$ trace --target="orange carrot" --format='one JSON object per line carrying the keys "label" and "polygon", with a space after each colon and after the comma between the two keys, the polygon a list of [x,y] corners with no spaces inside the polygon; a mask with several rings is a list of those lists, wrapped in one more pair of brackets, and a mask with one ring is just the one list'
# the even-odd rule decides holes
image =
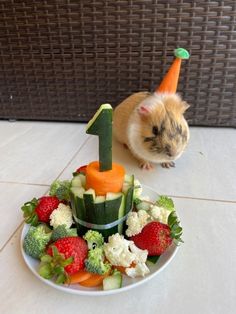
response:
{"label": "orange carrot", "polygon": [[188,59],[189,57],[189,53],[186,49],[182,48],[178,48],[174,50],[174,54],[176,58],[170,67],[169,70],[163,79],[159,87],[157,87],[155,91],[158,93],[176,93],[177,87],[180,71],[181,63],[182,59]]}
{"label": "orange carrot", "polygon": [[87,166],[86,173],[86,189],[87,189],[91,188],[95,190],[97,196],[98,195],[106,195],[107,192],[111,192],[116,193],[121,192],[123,183],[124,181],[125,170],[121,165],[114,163],[112,163],[112,169],[107,171],[100,172],[99,169],[99,163],[100,162],[96,161],[91,163]]}
{"label": "orange carrot", "polygon": [[161,92],[172,93],[176,93],[179,76],[181,64],[182,59],[178,58],[176,58],[172,64],[169,70],[163,79],[160,85],[156,90],[156,92],[161,93]]}
{"label": "orange carrot", "polygon": [[69,276],[69,278],[66,283],[68,284],[72,284],[79,283],[86,280],[90,278],[93,274],[85,270],[81,270],[76,273]]}
{"label": "orange carrot", "polygon": [[126,271],[125,273],[126,268],[129,268],[137,266],[136,265],[133,261],[132,263],[129,267],[119,266],[115,266],[113,267],[122,273],[124,273],[125,275]]}
{"label": "orange carrot", "polygon": [[100,286],[102,283],[104,278],[108,276],[108,274],[102,275],[96,274],[92,274],[88,279],[81,282],[80,281],[80,285],[87,287],[93,287]]}

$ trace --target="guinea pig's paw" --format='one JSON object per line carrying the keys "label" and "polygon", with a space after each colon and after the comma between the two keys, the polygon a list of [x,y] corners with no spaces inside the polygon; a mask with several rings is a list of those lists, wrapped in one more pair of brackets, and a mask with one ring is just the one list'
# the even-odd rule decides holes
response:
{"label": "guinea pig's paw", "polygon": [[161,166],[164,168],[168,168],[175,167],[175,163],[171,161],[172,162],[167,162],[161,163]]}
{"label": "guinea pig's paw", "polygon": [[153,165],[149,162],[145,161],[140,161],[139,165],[141,169],[149,170],[153,169]]}

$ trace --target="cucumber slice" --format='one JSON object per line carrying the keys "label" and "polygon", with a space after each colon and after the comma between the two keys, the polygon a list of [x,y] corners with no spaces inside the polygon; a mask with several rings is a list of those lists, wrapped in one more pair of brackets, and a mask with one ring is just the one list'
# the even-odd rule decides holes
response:
{"label": "cucumber slice", "polygon": [[100,106],[100,107],[91,120],[87,123],[86,133],[99,136],[99,161],[100,167],[99,171],[106,171],[112,169],[112,115],[113,111],[111,105],[105,104]]}
{"label": "cucumber slice", "polygon": [[161,256],[148,256],[147,261],[151,263],[152,264],[156,264],[160,257]]}
{"label": "cucumber slice", "polygon": [[74,177],[71,182],[71,186],[74,187],[82,187],[82,183],[79,175],[78,175]]}
{"label": "cucumber slice", "polygon": [[120,272],[116,272],[116,273],[103,279],[103,290],[109,290],[118,289],[122,287],[122,274]]}
{"label": "cucumber slice", "polygon": [[[132,180],[130,184],[126,194],[122,193],[107,193],[106,196],[96,196],[94,190],[92,189],[85,191],[83,187],[75,186],[71,188],[71,203],[72,209],[74,216],[86,222],[93,224],[103,225],[111,223],[121,218],[128,212],[132,209],[133,203],[133,175]],[[96,230],[102,233],[105,238],[117,232],[121,234],[125,225],[124,221],[118,225],[107,229],[102,229]],[[77,223],[78,234],[82,234],[82,232],[86,232],[87,228]]]}
{"label": "cucumber slice", "polygon": [[134,188],[134,177],[132,174],[132,181],[129,188],[128,189],[126,193],[125,211],[125,215],[126,214],[130,211],[133,206],[133,202]]}
{"label": "cucumber slice", "polygon": [[125,182],[130,184],[131,185],[133,181],[133,175],[131,175],[125,174],[124,181]]}
{"label": "cucumber slice", "polygon": [[106,223],[110,223],[118,219],[119,218],[119,214],[120,206],[122,202],[123,194],[121,193],[107,193],[106,197],[105,206],[105,217]]}
{"label": "cucumber slice", "polygon": [[74,186],[76,187],[71,187],[70,189],[71,193],[75,196],[79,196],[78,197],[82,198],[85,191],[86,190],[82,187]]}
{"label": "cucumber slice", "polygon": [[83,195],[84,205],[85,203],[86,215],[86,221],[92,223],[96,223],[97,220],[95,219],[97,218],[95,214],[95,205],[94,203],[96,195],[95,196],[95,191],[92,189],[88,189],[90,190],[85,191]]}
{"label": "cucumber slice", "polygon": [[106,201],[114,200],[122,196],[124,194],[120,193],[116,193],[108,192],[106,195]]}
{"label": "cucumber slice", "polygon": [[86,184],[86,176],[83,174],[81,173],[77,176],[80,178],[82,186],[85,188]]}
{"label": "cucumber slice", "polygon": [[95,204],[99,204],[105,202],[106,199],[105,196],[96,196],[95,200]]}

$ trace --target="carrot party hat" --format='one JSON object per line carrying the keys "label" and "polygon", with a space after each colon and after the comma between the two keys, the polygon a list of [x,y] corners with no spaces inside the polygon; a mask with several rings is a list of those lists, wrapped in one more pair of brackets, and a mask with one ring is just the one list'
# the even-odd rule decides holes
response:
{"label": "carrot party hat", "polygon": [[182,48],[177,48],[179,49],[175,49],[174,53],[175,57],[176,57],[169,70],[163,79],[160,85],[156,88],[155,92],[160,93],[176,93],[178,82],[180,71],[180,70],[182,59],[188,59],[189,57],[189,52],[186,50]]}

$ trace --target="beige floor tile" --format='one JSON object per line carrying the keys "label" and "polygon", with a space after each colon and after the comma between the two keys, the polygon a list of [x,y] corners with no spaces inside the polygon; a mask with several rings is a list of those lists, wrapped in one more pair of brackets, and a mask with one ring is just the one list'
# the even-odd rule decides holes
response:
{"label": "beige floor tile", "polygon": [[0,183],[1,194],[0,201],[0,217],[1,215],[0,224],[0,250],[23,220],[23,214],[22,216],[21,206],[26,202],[30,200],[34,197],[40,197],[48,190],[48,186],[40,186],[32,185],[18,184]]}
{"label": "beige floor tile", "polygon": [[[236,160],[234,157],[236,154],[236,131],[233,129],[219,128],[200,128],[192,127],[190,144],[180,159],[176,161],[176,168],[164,169],[158,164],[153,170],[148,171],[139,169],[136,160],[131,156],[130,152],[114,140],[113,145],[113,160],[124,165],[126,169],[127,173],[134,174],[142,183],[155,189],[158,193],[164,194],[211,199],[236,201]],[[98,141],[95,136],[91,136],[88,141],[63,173],[61,178],[70,178],[72,172],[81,165],[98,159]]]}
{"label": "beige floor tile", "polygon": [[50,184],[60,173],[64,169],[86,139],[86,136],[84,131],[85,125],[77,123],[43,122],[16,122],[0,121],[0,172],[0,182],[10,182],[33,183]]}

